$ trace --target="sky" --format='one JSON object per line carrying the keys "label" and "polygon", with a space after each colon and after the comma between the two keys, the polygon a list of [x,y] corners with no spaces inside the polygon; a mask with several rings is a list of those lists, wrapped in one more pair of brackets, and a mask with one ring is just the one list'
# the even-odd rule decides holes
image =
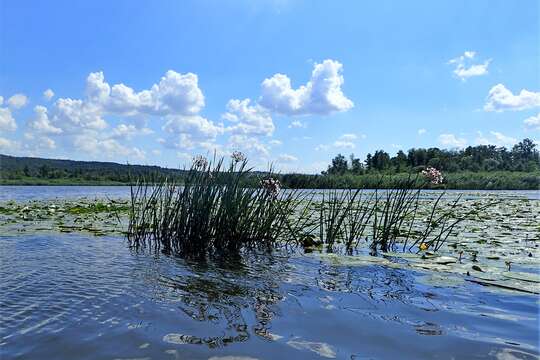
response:
{"label": "sky", "polygon": [[0,154],[105,161],[173,167],[187,166],[195,155],[228,157],[234,150],[245,153],[253,167],[264,170],[271,164],[280,171],[315,173],[325,169],[337,153],[364,158],[367,153],[382,149],[392,154],[415,147],[461,148],[485,143],[509,147],[526,137],[540,140],[540,2],[535,0],[512,1],[303,1],[299,0],[221,1],[58,1],[0,0]]}

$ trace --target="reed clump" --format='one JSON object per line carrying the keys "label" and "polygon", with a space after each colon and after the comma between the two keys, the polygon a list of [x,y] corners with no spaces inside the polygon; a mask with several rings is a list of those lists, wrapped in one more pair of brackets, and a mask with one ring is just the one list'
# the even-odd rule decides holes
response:
{"label": "reed clump", "polygon": [[279,182],[272,171],[262,174],[253,172],[243,154],[234,152],[228,165],[223,158],[210,161],[202,157],[195,158],[182,183],[165,178],[158,181],[141,178],[131,188],[130,220],[127,237],[133,246],[151,247],[166,252],[194,258],[205,258],[209,256],[238,255],[245,249],[264,248],[269,250],[278,245],[300,246],[309,249],[325,246],[327,251],[344,250],[350,254],[364,242],[368,245],[371,253],[394,251],[418,251],[428,249],[438,251],[459,223],[472,214],[459,212],[460,196],[449,204],[442,204],[443,193],[428,202],[427,210],[418,182],[431,180],[412,176],[398,184],[396,188],[388,190],[371,190],[361,189],[333,190],[320,193],[298,190],[281,190]]}
{"label": "reed clump", "polygon": [[278,181],[272,178],[272,172],[259,179],[258,186],[254,187],[245,186],[255,175],[247,165],[247,160],[240,153],[234,153],[228,166],[224,164],[224,159],[215,159],[211,162],[202,157],[195,158],[182,184],[166,178],[155,183],[140,179],[131,188],[131,207],[128,237],[133,246],[152,246],[165,252],[196,258],[218,255],[237,254],[244,248],[263,247],[269,248],[290,229],[290,217],[296,210],[300,199],[298,191],[282,192]]}

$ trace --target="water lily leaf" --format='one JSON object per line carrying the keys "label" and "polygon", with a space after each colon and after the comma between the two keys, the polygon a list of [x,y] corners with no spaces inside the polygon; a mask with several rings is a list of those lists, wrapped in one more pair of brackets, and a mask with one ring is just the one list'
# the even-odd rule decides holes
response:
{"label": "water lily leaf", "polygon": [[446,265],[447,264],[456,263],[457,261],[457,259],[453,257],[447,256],[441,256],[433,259],[434,262],[438,264]]}
{"label": "water lily leaf", "polygon": [[540,275],[531,273],[521,272],[511,272],[507,271],[502,273],[502,275],[508,278],[525,281],[527,282],[540,283]]}

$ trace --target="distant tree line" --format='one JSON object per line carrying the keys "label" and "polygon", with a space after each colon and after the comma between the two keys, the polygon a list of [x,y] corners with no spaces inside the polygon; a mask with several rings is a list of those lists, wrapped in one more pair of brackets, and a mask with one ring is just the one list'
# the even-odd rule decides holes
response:
{"label": "distant tree line", "polygon": [[376,150],[374,154],[368,153],[364,161],[351,154],[348,160],[344,155],[339,154],[333,159],[327,170],[322,172],[323,175],[342,175],[349,174],[360,175],[374,173],[396,174],[407,172],[418,172],[426,167],[433,167],[448,173],[465,172],[484,172],[505,171],[534,172],[540,170],[540,156],[535,143],[527,138],[513,146],[511,150],[493,145],[484,145],[472,146],[459,150],[451,150],[434,148],[412,148],[406,153],[400,150],[395,156],[391,156],[383,150]]}

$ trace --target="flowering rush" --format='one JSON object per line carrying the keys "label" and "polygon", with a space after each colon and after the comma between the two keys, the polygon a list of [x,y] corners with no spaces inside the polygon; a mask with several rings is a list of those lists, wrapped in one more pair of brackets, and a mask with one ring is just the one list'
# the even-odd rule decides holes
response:
{"label": "flowering rush", "polygon": [[271,178],[267,179],[261,180],[261,186],[266,190],[267,194],[274,198],[278,196],[281,186],[279,180]]}
{"label": "flowering rush", "polygon": [[198,155],[193,158],[193,166],[196,168],[206,168],[207,164],[208,166],[208,161],[205,157],[201,155]]}
{"label": "flowering rush", "polygon": [[422,170],[422,175],[428,179],[432,184],[440,184],[443,182],[444,178],[441,172],[435,168],[432,167],[428,167],[424,170]]}
{"label": "flowering rush", "polygon": [[234,151],[231,155],[231,157],[234,163],[242,162],[246,160],[246,157],[242,152],[238,151]]}

